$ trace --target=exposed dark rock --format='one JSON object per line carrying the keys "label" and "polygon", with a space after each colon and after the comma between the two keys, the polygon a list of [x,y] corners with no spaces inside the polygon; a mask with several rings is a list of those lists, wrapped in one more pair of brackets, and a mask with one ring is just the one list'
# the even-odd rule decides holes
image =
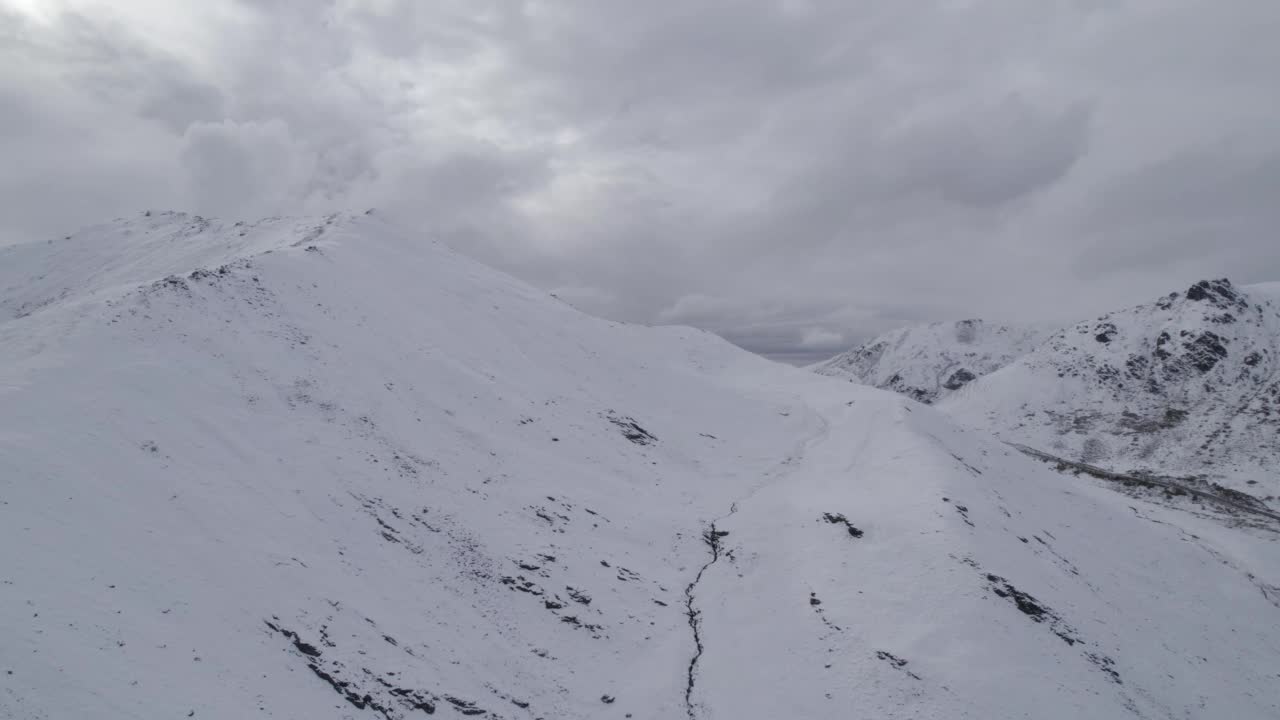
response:
{"label": "exposed dark rock", "polygon": [[469,701],[445,694],[444,699],[456,708],[462,715],[471,716],[485,714],[487,711],[477,707],[474,702]]}
{"label": "exposed dark rock", "polygon": [[855,538],[861,538],[865,534],[862,530],[852,525],[848,519],[843,514],[835,513],[824,513],[821,519],[830,524],[840,524],[845,526],[849,535]]}
{"label": "exposed dark rock", "polygon": [[624,437],[635,444],[644,446],[655,444],[659,439],[643,428],[632,417],[620,416],[610,412],[606,416],[609,421],[620,429]]}
{"label": "exposed dark rock", "polygon": [[[992,590],[997,596],[1010,600],[1018,610],[1038,623],[1048,624],[1052,632],[1070,646],[1080,642],[1073,629],[1069,626],[1053,611],[1031,595],[1018,589],[1002,577],[988,573],[985,577],[990,584]],[[1042,544],[1044,541],[1037,537]]]}
{"label": "exposed dark rock", "polygon": [[1206,302],[1223,309],[1247,309],[1248,305],[1246,301],[1238,295],[1234,287],[1228,279],[1224,279],[1200,281],[1187,290],[1186,295],[1188,300],[1199,302]]}
{"label": "exposed dark rock", "polygon": [[514,577],[504,576],[500,578],[499,582],[513,590],[531,594],[536,596],[540,596],[545,593],[535,582],[528,580],[523,576]]}
{"label": "exposed dark rock", "polygon": [[915,680],[920,680],[921,678],[913,672],[906,670],[906,666],[910,663],[906,660],[898,657],[891,653],[879,649],[876,653],[876,657],[888,663],[895,668],[902,671]]}
{"label": "exposed dark rock", "polygon": [[266,625],[271,629],[289,639],[297,650],[308,657],[317,657],[321,656],[321,651],[313,645],[304,641],[294,632],[269,621],[265,621]]}
{"label": "exposed dark rock", "polygon": [[943,387],[949,390],[957,390],[976,379],[978,377],[972,372],[963,368],[956,371],[944,382]]}
{"label": "exposed dark rock", "polygon": [[908,661],[899,658],[885,651],[877,651],[876,656],[880,659],[885,661],[897,667],[903,667],[907,665]]}
{"label": "exposed dark rock", "polygon": [[1225,345],[1225,340],[1220,336],[1211,332],[1205,332],[1184,345],[1190,364],[1202,373],[1207,373],[1222,359],[1228,356],[1228,351]]}
{"label": "exposed dark rock", "polygon": [[1097,653],[1089,652],[1084,655],[1088,659],[1104,673],[1116,684],[1123,684],[1120,674],[1115,668],[1115,662],[1111,657]]}
{"label": "exposed dark rock", "polygon": [[1114,338],[1118,331],[1114,324],[1108,322],[1099,324],[1095,329],[1095,340],[1100,343],[1107,344]]}

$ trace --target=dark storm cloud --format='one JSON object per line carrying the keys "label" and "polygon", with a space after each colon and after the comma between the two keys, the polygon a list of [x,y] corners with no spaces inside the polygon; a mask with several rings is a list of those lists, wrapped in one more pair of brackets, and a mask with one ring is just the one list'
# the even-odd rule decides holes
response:
{"label": "dark storm cloud", "polygon": [[811,359],[903,323],[984,315],[1006,320],[1068,320],[1165,292],[1204,276],[1280,278],[1280,256],[1272,250],[1280,175],[1280,101],[1272,87],[1280,46],[1271,39],[1280,7],[1266,0],[1137,2],[1114,0],[862,2],[827,0],[438,0],[224,0],[181,7],[145,0],[0,1],[0,148],[15,161],[0,169],[0,242],[51,233],[145,207],[172,205],[233,217],[375,206],[551,290],[584,310],[627,320],[693,323],[777,357]]}

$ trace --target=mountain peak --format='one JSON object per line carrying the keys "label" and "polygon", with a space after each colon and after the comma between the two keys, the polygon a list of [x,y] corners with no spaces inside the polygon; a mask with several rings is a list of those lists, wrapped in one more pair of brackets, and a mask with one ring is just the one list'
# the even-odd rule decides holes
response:
{"label": "mountain peak", "polygon": [[241,221],[229,222],[177,211],[143,211],[132,216],[89,227],[59,238],[28,242],[0,248],[0,323],[59,306],[66,306],[92,298],[109,298],[172,275],[185,276],[197,270],[214,268],[291,247],[319,244],[332,237],[368,231],[381,222],[359,215],[337,213],[320,217],[273,217],[251,222]]}
{"label": "mountain peak", "polygon": [[1240,309],[1246,309],[1249,305],[1240,295],[1229,279],[1223,278],[1216,280],[1203,280],[1193,285],[1186,291],[1185,295],[1188,300],[1200,302],[1207,302],[1223,309],[1235,308]]}
{"label": "mountain peak", "polygon": [[1181,474],[1206,473],[1237,490],[1280,489],[1268,469],[1280,460],[1280,302],[1265,291],[1239,287],[1224,279],[1198,281],[1182,293],[1171,293],[1152,303],[1117,311],[1061,330],[1039,347],[982,380],[948,406],[949,412],[992,429],[1007,439],[1122,471],[1142,469]]}
{"label": "mountain peak", "polygon": [[999,368],[1028,351],[1046,335],[1045,331],[1038,327],[990,324],[976,317],[952,322],[933,323],[902,328],[888,332],[816,366],[817,373],[898,392],[918,401],[931,404],[959,390],[974,380]]}
{"label": "mountain peak", "polygon": [[1280,282],[1239,287],[1226,278],[1202,280],[1150,303],[1119,310],[1049,333],[990,326],[977,319],[896,329],[814,368],[817,372],[897,392],[924,403],[940,403],[948,413],[989,429],[1005,439],[1121,472],[1138,470],[1209,475],[1235,490],[1280,493],[1280,484],[1268,470],[1280,461]]}

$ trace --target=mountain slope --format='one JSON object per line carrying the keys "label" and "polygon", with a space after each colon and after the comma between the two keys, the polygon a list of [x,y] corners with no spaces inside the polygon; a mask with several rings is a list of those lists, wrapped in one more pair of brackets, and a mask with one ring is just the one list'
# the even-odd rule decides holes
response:
{"label": "mountain slope", "polygon": [[932,403],[947,397],[975,379],[990,373],[1028,352],[1049,334],[1039,328],[992,325],[976,318],[952,323],[935,323],[901,328],[887,333],[811,368],[817,373],[897,392],[925,403]]}
{"label": "mountain slope", "polygon": [[1266,495],[1280,492],[1274,470],[1280,458],[1280,302],[1268,287],[1236,287],[1226,280],[1200,282],[1181,293],[1174,293],[1149,304],[1113,313],[1063,330],[1027,355],[945,402],[945,409],[958,418],[990,428],[1004,437],[1071,458],[1119,470],[1147,470],[1177,474],[1203,474],[1230,488]]}
{"label": "mountain slope", "polygon": [[1269,531],[1228,528],[1065,478],[904,398],[768,363],[698,330],[626,326],[587,317],[525,285],[367,216],[225,225],[174,214],[121,220],[63,240],[0,250],[0,576],[0,717],[547,718],[1057,718],[1274,717],[1280,709],[1274,662],[1280,650],[1280,554]]}

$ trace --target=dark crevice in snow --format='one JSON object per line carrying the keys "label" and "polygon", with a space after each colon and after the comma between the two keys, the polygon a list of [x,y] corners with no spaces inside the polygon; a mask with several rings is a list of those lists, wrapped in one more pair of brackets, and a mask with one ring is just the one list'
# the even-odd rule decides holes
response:
{"label": "dark crevice in snow", "polygon": [[701,633],[701,620],[700,613],[695,607],[695,595],[696,589],[705,572],[721,558],[721,540],[729,532],[718,530],[713,522],[702,534],[703,541],[710,548],[710,559],[702,565],[695,577],[687,586],[685,590],[686,613],[695,644],[695,652],[688,665],[685,698],[686,711],[690,720],[696,720],[696,713],[692,698],[695,684],[697,667],[704,650]]}

